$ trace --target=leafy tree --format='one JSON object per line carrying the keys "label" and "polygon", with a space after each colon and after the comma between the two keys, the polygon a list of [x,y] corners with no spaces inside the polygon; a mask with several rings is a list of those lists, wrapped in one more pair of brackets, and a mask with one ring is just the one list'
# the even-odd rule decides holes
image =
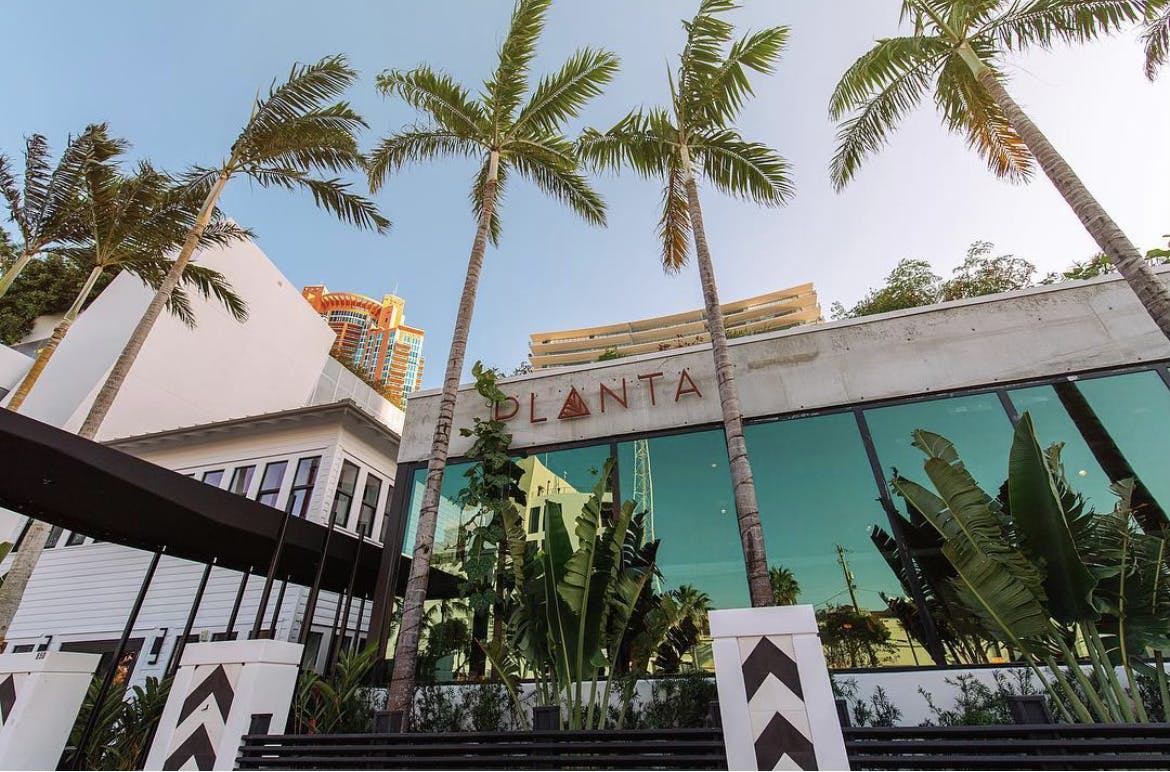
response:
{"label": "leafy tree", "polygon": [[1034,265],[1027,260],[1010,255],[990,256],[994,245],[985,241],[977,241],[969,247],[963,264],[955,269],[952,277],[942,284],[940,296],[943,301],[975,297],[1020,289],[1030,286],[1036,270]]}
{"label": "leafy tree", "polygon": [[175,259],[100,390],[78,434],[91,440],[99,429],[153,327],[181,281],[213,215],[219,198],[228,182],[241,174],[261,186],[310,191],[317,205],[357,227],[386,231],[390,224],[366,198],[354,194],[339,178],[320,175],[364,168],[364,159],[357,147],[356,132],[367,124],[346,102],[325,103],[339,97],[358,77],[342,56],[330,56],[310,65],[294,65],[286,81],[272,86],[267,96],[255,100],[250,117],[220,165],[213,168],[196,168],[187,176],[186,184],[203,195],[203,203]]}
{"label": "leafy tree", "polygon": [[583,154],[600,169],[627,167],[646,177],[663,180],[663,213],[659,224],[663,266],[667,273],[678,272],[689,260],[688,237],[694,240],[714,360],[750,598],[754,606],[772,605],[763,535],[753,477],[743,433],[743,419],[712,260],[704,228],[696,172],[718,190],[768,206],[784,205],[794,192],[787,162],[768,146],[743,139],[733,125],[746,99],[753,95],[748,72],[771,74],[789,35],[786,27],[767,28],[734,41],[734,27],[719,16],[738,7],[734,0],[703,0],[693,20],[682,23],[688,35],[676,71],[668,74],[671,102],[668,108],[636,109],[605,133],[587,129],[580,142]]}
{"label": "leafy tree", "polygon": [[[143,163],[132,178],[121,176],[114,161],[117,155],[109,154],[107,162],[87,162],[82,173],[85,205],[79,215],[89,239],[82,246],[61,248],[60,252],[78,266],[88,270],[87,277],[48,341],[38,351],[33,365],[14,392],[7,408],[16,412],[20,409],[105,272],[112,269],[126,270],[156,287],[171,267],[166,255],[181,245],[203,199],[197,189],[188,186],[176,187],[170,177]],[[247,318],[246,303],[238,297],[220,273],[191,264],[180,279],[207,297],[215,296],[236,319],[242,321]],[[216,213],[209,227],[203,232],[200,246],[222,246],[250,235]],[[167,307],[191,327],[195,321],[185,294],[177,288]],[[101,134],[94,137],[95,146],[103,143],[124,144]],[[22,559],[33,551],[22,549]]]}
{"label": "leafy tree", "polygon": [[1170,58],[1170,2],[1166,0],[1146,0],[1145,18],[1142,30],[1142,38],[1145,48],[1145,73],[1150,80],[1154,80],[1159,70]]}
{"label": "leafy tree", "polygon": [[901,119],[933,88],[934,100],[946,129],[966,135],[968,144],[984,158],[995,175],[1013,180],[1026,180],[1037,163],[1101,249],[1108,254],[1159,328],[1170,339],[1170,293],[1152,272],[1140,253],[1005,87],[1003,64],[1007,54],[1035,47],[1046,48],[1058,42],[1084,43],[1140,19],[1146,8],[1141,0],[902,0],[902,18],[913,24],[910,35],[880,40],[848,69],[838,84],[830,101],[830,117],[842,122],[830,173],[838,190],[852,179],[864,159],[882,147]]}
{"label": "leafy tree", "polygon": [[985,241],[977,241],[969,246],[963,263],[953,271],[952,277],[944,281],[925,260],[902,259],[886,278],[884,287],[870,291],[849,310],[837,301],[831,308],[832,319],[852,318],[923,306],[943,301],[967,298],[1030,287],[1036,267],[1028,261],[1010,254],[993,256],[994,245]]}
{"label": "leafy tree", "polygon": [[[0,344],[15,345],[32,331],[36,317],[60,313],[68,308],[87,279],[88,271],[74,262],[60,255],[48,254],[41,259],[30,262],[15,281],[0,305]],[[116,268],[101,274],[90,295],[92,301],[120,271]]]}
{"label": "leafy tree", "polygon": [[14,260],[7,263],[0,277],[0,298],[4,297],[17,277],[32,260],[53,246],[69,243],[77,237],[79,228],[77,217],[81,203],[79,194],[81,169],[88,160],[105,161],[102,152],[120,152],[121,148],[106,144],[100,149],[94,147],[92,140],[96,132],[105,132],[105,124],[90,125],[78,138],[70,138],[56,166],[50,167],[48,139],[36,133],[26,140],[24,172],[19,178],[8,156],[0,155],[0,195],[4,200],[10,217],[22,242]]}
{"label": "leafy tree", "polygon": [[852,308],[846,310],[840,302],[834,302],[830,309],[832,319],[852,318],[922,306],[937,302],[940,294],[941,277],[935,274],[927,260],[901,259],[885,280],[885,286],[879,289],[871,290]]}
{"label": "leafy tree", "polygon": [[883,660],[897,649],[890,641],[891,635],[887,627],[874,615],[866,611],[860,611],[849,605],[838,605],[816,610],[816,617],[820,636],[828,667],[834,668],[877,667]]}
{"label": "leafy tree", "polygon": [[376,191],[390,174],[415,163],[453,157],[476,160],[480,166],[469,195],[478,221],[450,348],[415,540],[415,547],[403,605],[403,619],[396,646],[388,709],[407,715],[413,691],[423,611],[442,480],[446,464],[454,410],[479,281],[488,239],[497,244],[500,233],[499,202],[512,174],[523,177],[594,225],[605,223],[604,204],[582,175],[573,143],[564,136],[564,123],[578,115],[588,101],[599,95],[618,69],[617,57],[605,51],[580,49],[556,72],[541,79],[525,101],[530,83],[530,68],[551,0],[518,0],[513,12],[510,28],[499,50],[496,69],[477,98],[447,74],[424,65],[408,71],[390,70],[378,75],[377,85],[382,94],[395,95],[424,115],[424,121],[386,136],[370,155],[369,174],[371,189]]}
{"label": "leafy tree", "polygon": [[0,226],[0,273],[4,272],[16,258],[16,253],[10,239],[9,235],[5,229]]}
{"label": "leafy tree", "polygon": [[798,601],[800,590],[800,584],[791,570],[782,566],[770,566],[769,571],[769,577],[774,599],[776,605],[795,605]]}

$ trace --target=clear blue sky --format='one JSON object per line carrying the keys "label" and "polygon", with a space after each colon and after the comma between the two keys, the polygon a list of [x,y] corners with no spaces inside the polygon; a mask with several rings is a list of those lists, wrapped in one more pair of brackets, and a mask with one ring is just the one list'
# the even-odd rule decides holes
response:
{"label": "clear blue sky", "polygon": [[[293,63],[344,51],[363,74],[350,99],[372,124],[364,144],[412,120],[408,110],[377,95],[372,80],[381,69],[430,62],[474,87],[489,73],[511,9],[511,0],[350,1],[306,2],[211,0],[194,4],[145,0],[97,3],[71,2],[7,3],[4,10],[6,68],[0,69],[0,152],[18,153],[26,133],[47,133],[58,148],[67,133],[102,119],[135,144],[135,153],[171,170],[219,159],[247,116],[253,96]],[[780,149],[796,167],[797,197],[785,210],[762,210],[709,192],[704,202],[724,300],[813,280],[827,309],[832,300],[855,301],[902,257],[922,257],[949,272],[972,240],[987,239],[1049,271],[1094,253],[1094,246],[1045,180],[1018,187],[994,180],[960,138],[946,135],[929,105],[923,107],[843,195],[831,191],[826,172],[835,133],[825,111],[829,94],[840,73],[876,39],[896,32],[898,0],[757,0],[734,16],[743,28],[787,23],[793,29],[790,45],[777,75],[756,80],[758,98],[742,114],[742,133]],[[520,183],[512,187],[505,205],[502,249],[489,251],[468,357],[511,368],[526,357],[528,332],[618,321],[699,307],[701,298],[694,269],[666,278],[657,264],[658,186],[627,176],[597,180],[611,207],[608,229],[589,228]],[[402,173],[376,199],[396,225],[388,238],[353,231],[319,212],[305,199],[235,181],[222,202],[231,216],[257,231],[261,247],[294,282],[378,295],[396,288],[407,300],[407,321],[427,330],[425,388],[439,385],[473,226],[466,201],[472,165],[454,162]],[[1144,80],[1133,34],[1075,50],[1012,59],[1013,91],[1143,250],[1158,245],[1170,222],[1170,72],[1154,85]],[[547,71],[580,45],[603,46],[620,54],[623,70],[606,94],[588,109],[580,125],[608,126],[631,106],[663,102],[666,62],[683,39],[678,19],[692,14],[695,3],[676,0],[559,0],[551,11],[535,72]]]}

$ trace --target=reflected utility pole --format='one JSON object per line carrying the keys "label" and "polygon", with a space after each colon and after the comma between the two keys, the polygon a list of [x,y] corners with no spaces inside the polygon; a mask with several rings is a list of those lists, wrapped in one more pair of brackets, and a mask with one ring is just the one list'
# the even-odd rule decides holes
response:
{"label": "reflected utility pole", "polygon": [[843,546],[838,544],[836,548],[839,563],[843,572],[846,584],[851,600],[852,605],[856,613],[861,613],[856,594],[856,586],[853,575],[849,568],[845,555],[846,550]]}

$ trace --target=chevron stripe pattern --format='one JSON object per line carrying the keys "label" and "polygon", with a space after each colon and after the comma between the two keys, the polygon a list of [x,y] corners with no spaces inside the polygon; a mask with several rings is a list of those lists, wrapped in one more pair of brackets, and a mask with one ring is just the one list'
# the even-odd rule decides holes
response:
{"label": "chevron stripe pattern", "polygon": [[4,676],[0,676],[0,727],[9,720],[17,697],[17,680],[18,674],[10,673]]}
{"label": "chevron stripe pattern", "polygon": [[805,701],[791,635],[772,635],[740,638],[738,644],[758,770],[817,770],[817,765]]}
{"label": "chevron stripe pattern", "polygon": [[216,757],[215,748],[222,737],[235,695],[235,688],[242,666],[237,664],[227,665],[215,664],[197,666],[192,677],[193,687],[184,699],[172,743],[163,766],[163,770],[209,770],[215,767]]}

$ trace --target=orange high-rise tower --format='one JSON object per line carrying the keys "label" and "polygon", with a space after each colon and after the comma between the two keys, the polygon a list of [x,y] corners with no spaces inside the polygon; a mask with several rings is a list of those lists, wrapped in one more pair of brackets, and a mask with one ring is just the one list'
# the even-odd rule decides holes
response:
{"label": "orange high-rise tower", "polygon": [[397,405],[404,406],[406,396],[421,386],[424,362],[422,352],[425,331],[405,325],[404,317],[405,300],[393,294],[384,295],[381,302],[360,294],[328,291],[324,285],[306,286],[301,293],[310,304],[327,322],[336,334],[333,355],[372,383],[378,384],[383,394]]}

